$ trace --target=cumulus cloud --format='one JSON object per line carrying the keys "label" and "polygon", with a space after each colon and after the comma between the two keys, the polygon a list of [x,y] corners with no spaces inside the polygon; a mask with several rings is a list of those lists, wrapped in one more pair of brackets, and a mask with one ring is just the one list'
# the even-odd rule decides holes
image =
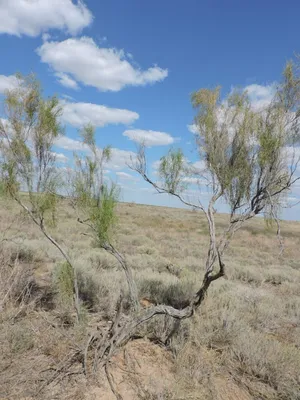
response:
{"label": "cumulus cloud", "polygon": [[108,163],[106,164],[107,168],[109,168],[113,170],[122,170],[128,166],[131,162],[131,160],[134,160],[136,156],[136,153],[129,151],[116,148],[112,148],[111,151],[111,157]]}
{"label": "cumulus cloud", "polygon": [[55,157],[56,161],[63,163],[65,163],[69,160],[68,157],[67,157],[62,153],[58,153],[54,152],[52,153]]}
{"label": "cumulus cloud", "polygon": [[289,202],[294,202],[292,203],[299,202],[299,198],[298,197],[290,196],[287,198],[288,203]]}
{"label": "cumulus cloud", "polygon": [[206,169],[206,166],[204,160],[200,160],[195,162],[192,164],[192,166],[195,170],[197,172],[201,172]]}
{"label": "cumulus cloud", "polygon": [[117,173],[116,171],[116,175],[122,180],[130,181],[134,181],[135,182],[139,180],[137,177],[135,177],[132,175],[122,171],[118,171]]}
{"label": "cumulus cloud", "polygon": [[154,146],[169,145],[173,143],[174,143],[175,139],[170,135],[168,133],[157,131],[148,130],[132,129],[133,130],[128,130],[124,131],[123,135],[127,137],[131,140],[138,142],[136,143],[141,143],[148,147]]}
{"label": "cumulus cloud", "polygon": [[66,150],[73,151],[79,151],[88,150],[88,147],[85,145],[80,141],[70,138],[66,136],[60,136],[62,137],[57,138],[54,144],[58,147]]}
{"label": "cumulus cloud", "polygon": [[66,74],[62,73],[58,73],[56,74],[55,74],[58,79],[58,81],[61,85],[71,89],[78,90],[79,88],[79,87],[76,81],[74,80]]}
{"label": "cumulus cloud", "polygon": [[74,98],[71,96],[64,94],[63,94],[60,96],[66,100],[71,101],[71,102],[74,101]]}
{"label": "cumulus cloud", "polygon": [[12,75],[8,76],[2,75],[0,75],[0,93],[4,93],[7,90],[11,90],[15,88],[18,84],[18,80],[16,76]]}
{"label": "cumulus cloud", "polygon": [[43,33],[42,35],[42,39],[45,43],[45,41],[49,41],[51,37],[52,36],[48,33]]}
{"label": "cumulus cloud", "polygon": [[98,47],[94,40],[88,37],[83,37],[79,38],[70,38],[61,42],[54,41],[44,42],[37,52],[41,58],[41,61],[50,65],[56,73],[63,73],[75,80],[85,85],[95,87],[101,91],[118,91],[125,87],[130,85],[134,86],[145,85],[164,80],[168,74],[168,70],[155,66],[151,67],[144,71],[129,62],[123,50],[118,50],[114,48],[104,48]]}
{"label": "cumulus cloud", "polygon": [[269,105],[273,99],[276,91],[276,86],[274,83],[269,85],[263,86],[265,85],[252,84],[245,87],[245,89],[247,92],[253,108],[257,110],[257,109],[261,109]]}
{"label": "cumulus cloud", "polygon": [[124,109],[111,108],[101,105],[89,103],[77,102],[79,103],[72,102],[62,101],[63,111],[62,118],[63,122],[70,124],[76,127],[79,127],[89,123],[97,127],[102,127],[109,124],[120,124],[129,125],[135,121],[139,118],[139,114],[135,112]]}
{"label": "cumulus cloud", "polygon": [[[109,168],[111,170],[120,171],[127,167],[136,156],[136,153],[129,151],[116,148],[111,148],[111,156],[109,161],[105,164],[105,168]],[[80,141],[75,139],[70,138],[66,136],[60,136],[54,143],[56,147],[70,151],[84,151],[88,152],[89,150],[88,146],[87,146]],[[101,149],[98,150],[101,152]]]}
{"label": "cumulus cloud", "polygon": [[3,0],[0,3],[0,33],[5,33],[18,36],[26,35],[35,37],[50,29],[55,29],[64,30],[73,35],[77,34],[85,27],[91,24],[93,17],[91,13],[86,6],[81,0],[74,2],[70,0]]}
{"label": "cumulus cloud", "polygon": [[199,132],[197,127],[196,124],[189,124],[191,125],[187,125],[188,130],[192,133],[195,134],[197,134]]}

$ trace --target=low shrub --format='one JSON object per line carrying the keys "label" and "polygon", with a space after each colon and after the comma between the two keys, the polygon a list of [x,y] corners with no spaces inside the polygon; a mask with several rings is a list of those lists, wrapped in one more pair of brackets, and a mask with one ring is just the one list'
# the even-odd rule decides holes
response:
{"label": "low shrub", "polygon": [[179,309],[181,309],[187,306],[189,302],[190,290],[186,282],[182,282],[180,281],[168,284],[158,279],[146,279],[140,282],[139,289],[140,297],[148,298],[153,303],[169,305]]}
{"label": "low shrub", "polygon": [[22,324],[18,325],[11,326],[9,331],[7,335],[7,337],[10,347],[10,351],[15,354],[18,353],[22,353],[34,347],[34,341],[33,332],[27,327]]}
{"label": "low shrub", "polygon": [[61,262],[54,270],[54,286],[57,292],[59,300],[63,303],[71,304],[73,297],[74,275],[73,270],[71,266],[68,262]]}
{"label": "low shrub", "polygon": [[3,307],[9,302],[18,303],[29,303],[33,298],[37,290],[37,285],[33,273],[31,266],[25,266],[16,261],[11,265],[8,260],[4,258],[0,258],[0,306]]}

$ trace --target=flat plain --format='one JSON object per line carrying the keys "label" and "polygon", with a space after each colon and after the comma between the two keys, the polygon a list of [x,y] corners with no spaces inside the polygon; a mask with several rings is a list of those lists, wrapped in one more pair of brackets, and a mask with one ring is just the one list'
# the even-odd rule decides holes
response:
{"label": "flat plain", "polygon": [[[204,304],[193,318],[184,321],[175,329],[172,321],[158,317],[148,328],[148,337],[131,341],[114,359],[111,366],[111,374],[124,399],[272,400],[300,400],[300,222],[285,221],[281,225],[281,232],[284,242],[284,252],[280,255],[280,248],[276,235],[276,226],[267,227],[262,218],[255,218],[236,233],[225,256],[226,276],[212,284]],[[90,332],[98,326],[105,330],[113,318],[121,288],[127,294],[123,273],[115,259],[104,251],[96,248],[90,238],[86,236],[73,211],[65,199],[59,206],[56,227],[51,228],[52,236],[69,251],[79,272],[81,296],[86,314],[83,323],[75,325],[73,311],[61,295],[62,283],[57,277],[57,272],[63,260],[57,250],[42,236],[37,227],[11,202],[1,200],[0,209],[1,236],[0,241],[0,302],[1,306],[0,321],[0,398],[17,399],[115,399],[102,375],[88,379],[80,373],[80,359],[74,361],[73,366],[66,366],[65,361],[73,350],[84,348]],[[181,308],[200,285],[204,272],[204,262],[207,250],[208,234],[205,217],[196,211],[125,203],[119,203],[118,208],[118,220],[114,237],[115,246],[126,258],[133,271],[138,287],[141,306],[147,307],[160,302]],[[221,214],[216,217],[218,233],[226,227],[227,214]]]}

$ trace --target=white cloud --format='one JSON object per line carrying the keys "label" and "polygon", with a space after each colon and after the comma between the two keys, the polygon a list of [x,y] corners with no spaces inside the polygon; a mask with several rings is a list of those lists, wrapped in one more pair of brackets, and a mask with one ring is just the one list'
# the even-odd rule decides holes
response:
{"label": "white cloud", "polygon": [[184,182],[192,184],[199,184],[203,182],[198,178],[194,177],[184,177],[183,179],[183,183]]}
{"label": "white cloud", "polygon": [[63,163],[65,163],[69,160],[68,157],[67,157],[62,153],[58,153],[54,152],[52,153],[55,157],[56,161]]}
{"label": "white cloud", "polygon": [[42,37],[43,42],[48,41],[50,40],[51,36],[49,33],[44,33],[43,32]]}
{"label": "white cloud", "polygon": [[154,146],[169,145],[173,143],[175,139],[170,135],[168,133],[156,131],[149,130],[131,129],[133,130],[128,130],[124,131],[123,135],[127,137],[131,140],[135,141],[139,143],[143,143],[144,145],[149,147]]}
{"label": "white cloud", "polygon": [[195,172],[201,172],[205,170],[206,168],[205,162],[202,160],[200,160],[195,162],[192,164],[193,168],[197,171]]}
{"label": "white cloud", "polygon": [[93,17],[91,13],[86,6],[81,0],[74,2],[71,0],[0,0],[0,33],[5,33],[19,36],[26,35],[35,37],[50,29],[55,29],[64,30],[73,35],[78,33],[85,27],[91,24]]}
{"label": "white cloud", "polygon": [[[292,147],[294,146],[288,146],[285,148],[287,160],[289,164],[294,166],[298,163],[299,164],[300,158],[300,147],[298,146]],[[299,169],[300,165],[298,167]]]}
{"label": "white cloud", "polygon": [[131,151],[122,150],[117,148],[112,148],[111,151],[111,156],[110,160],[106,165],[106,167],[111,169],[114,170],[122,170],[128,166],[131,162],[131,160],[134,160],[137,154]]}
{"label": "white cloud", "polygon": [[71,78],[66,74],[62,73],[58,73],[56,74],[55,74],[58,79],[58,81],[61,85],[71,89],[78,90],[79,88],[79,87],[76,81]]}
{"label": "white cloud", "polygon": [[287,198],[288,203],[289,202],[298,202],[300,199],[296,197],[290,196]]}
{"label": "white cloud", "polygon": [[74,98],[71,96],[64,94],[62,94],[61,97],[63,97],[65,100],[74,101]]}
{"label": "white cloud", "polygon": [[245,89],[247,92],[252,105],[254,109],[261,109],[269,105],[273,99],[276,91],[276,86],[275,84],[265,85],[252,84],[247,86],[246,85]]}
{"label": "white cloud", "polygon": [[199,131],[196,124],[189,124],[191,125],[187,125],[188,130],[192,133],[195,134],[199,133]]}
{"label": "white cloud", "polygon": [[41,56],[41,61],[50,65],[55,72],[68,74],[73,79],[86,85],[95,87],[101,91],[118,91],[126,86],[131,85],[135,86],[148,84],[160,81],[166,78],[168,74],[168,70],[154,66],[144,71],[130,63],[123,50],[118,50],[114,48],[99,48],[92,38],[82,37],[78,39],[70,38],[61,42],[44,42],[37,52]]}
{"label": "white cloud", "polygon": [[16,76],[12,75],[8,76],[2,75],[0,75],[0,93],[4,93],[7,90],[11,90],[17,87],[18,83],[18,80]]}
{"label": "white cloud", "polygon": [[154,170],[158,170],[160,166],[161,161],[159,160],[157,160],[153,162],[152,165],[152,169]]}
{"label": "white cloud", "polygon": [[[109,161],[105,164],[105,168],[112,170],[118,171],[123,170],[130,164],[132,160],[135,161],[136,153],[129,151],[116,148],[111,148],[111,156]],[[62,136],[55,140],[54,145],[59,148],[71,151],[89,151],[89,148],[79,140],[73,139],[66,136]],[[101,149],[98,150],[101,152]]]}
{"label": "white cloud", "polygon": [[73,139],[70,138],[66,136],[62,136],[57,139],[56,140],[54,144],[58,147],[66,150],[73,151],[79,151],[88,150],[88,147],[85,145],[80,141]]}
{"label": "white cloud", "polygon": [[122,171],[118,171],[117,173],[116,171],[116,175],[122,180],[130,181],[134,181],[135,182],[139,180],[137,177],[135,177],[132,175]]}
{"label": "white cloud", "polygon": [[79,127],[85,124],[90,123],[97,127],[102,127],[108,124],[121,124],[128,125],[132,123],[139,118],[139,114],[135,112],[124,109],[111,108],[101,105],[94,104],[90,103],[86,103],[78,102],[79,103],[63,101],[62,100],[63,112],[62,118],[63,122],[70,124],[74,126]]}

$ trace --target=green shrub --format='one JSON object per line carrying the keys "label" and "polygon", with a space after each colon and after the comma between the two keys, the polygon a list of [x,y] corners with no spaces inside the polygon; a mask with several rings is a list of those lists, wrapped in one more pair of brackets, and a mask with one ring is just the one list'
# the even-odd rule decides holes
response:
{"label": "green shrub", "polygon": [[68,262],[63,262],[57,266],[54,272],[54,285],[57,292],[60,300],[64,303],[70,304],[73,298],[74,276],[73,270],[71,266]]}

